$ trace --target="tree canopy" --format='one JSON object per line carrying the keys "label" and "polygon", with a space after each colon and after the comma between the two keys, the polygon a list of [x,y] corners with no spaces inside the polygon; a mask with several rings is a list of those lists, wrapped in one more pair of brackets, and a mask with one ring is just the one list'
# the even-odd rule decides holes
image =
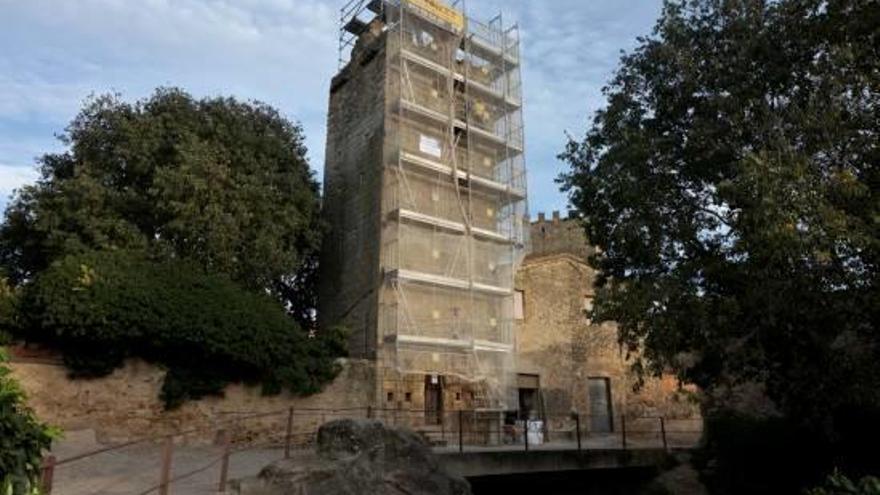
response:
{"label": "tree canopy", "polygon": [[618,321],[621,338],[631,350],[643,350],[639,365],[650,371],[675,370],[683,380],[699,385],[711,395],[749,382],[763,385],[777,412],[836,438],[856,411],[880,410],[880,342],[877,335],[880,204],[878,200],[880,116],[880,7],[872,0],[681,0],[667,3],[652,35],[641,39],[637,50],[623,56],[615,77],[604,90],[608,105],[598,112],[583,141],[571,141],[561,156],[571,167],[560,179],[573,205],[580,213],[590,240],[600,248],[592,261],[600,273],[594,319]]}
{"label": "tree canopy", "polygon": [[13,334],[16,329],[18,312],[17,304],[18,300],[18,295],[16,289],[9,284],[6,278],[0,277],[0,345],[5,344],[7,339]]}
{"label": "tree canopy", "polygon": [[0,229],[0,266],[16,284],[30,279],[61,257],[90,250],[139,249],[167,259],[179,257],[195,260],[210,271],[229,274],[232,279],[250,289],[267,290],[276,295],[305,326],[314,314],[314,289],[305,280],[313,277],[314,261],[321,234],[319,223],[319,187],[309,168],[301,128],[280,116],[276,110],[261,103],[243,103],[231,98],[195,99],[179,89],[159,89],[150,97],[132,105],[111,94],[92,98],[60,137],[69,150],[40,157],[40,177],[36,184],[22,187],[7,209],[5,221]]}
{"label": "tree canopy", "polygon": [[40,157],[40,180],[17,191],[0,228],[0,272],[9,276],[0,285],[0,330],[25,341],[42,343],[60,351],[74,376],[100,376],[111,372],[129,358],[140,357],[168,368],[161,395],[169,407],[206,394],[220,393],[229,381],[260,383],[266,392],[314,393],[337,373],[336,358],[345,354],[337,329],[314,330],[316,261],[322,229],[319,219],[319,188],[308,165],[301,128],[267,105],[226,98],[195,99],[179,89],[159,89],[151,97],[130,105],[112,94],[91,98],[60,138],[68,150]]}

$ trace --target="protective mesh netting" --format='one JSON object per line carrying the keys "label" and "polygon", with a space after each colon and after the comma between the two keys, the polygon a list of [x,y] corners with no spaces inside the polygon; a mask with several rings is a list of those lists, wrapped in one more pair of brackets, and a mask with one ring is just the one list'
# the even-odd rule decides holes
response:
{"label": "protective mesh netting", "polygon": [[427,374],[457,377],[476,386],[476,406],[490,408],[516,407],[511,396],[514,362],[514,277],[526,240],[522,222],[526,212],[526,190],[521,99],[518,31],[514,28],[505,31],[499,18],[486,25],[467,18],[460,30],[406,0],[385,3],[387,81],[386,158],[383,197],[382,265],[387,279],[380,296],[379,335],[385,362],[403,374]]}

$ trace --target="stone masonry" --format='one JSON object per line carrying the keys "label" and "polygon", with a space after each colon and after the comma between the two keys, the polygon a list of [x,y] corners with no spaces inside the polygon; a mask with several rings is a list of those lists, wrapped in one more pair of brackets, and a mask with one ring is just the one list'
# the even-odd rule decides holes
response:
{"label": "stone masonry", "polygon": [[592,410],[588,390],[590,379],[605,379],[610,386],[611,412],[615,424],[623,414],[631,418],[650,416],[684,419],[699,417],[698,407],[688,398],[692,390],[680,388],[672,376],[650,379],[639,391],[634,391],[635,380],[630,371],[630,363],[618,343],[616,326],[612,323],[592,324],[587,315],[594,296],[594,272],[585,259],[591,252],[581,226],[575,219],[563,219],[555,212],[550,220],[541,213],[531,225],[532,250],[517,275],[517,287],[523,297],[523,313],[517,327],[517,365],[519,374],[538,378],[541,404],[536,408],[551,422],[560,421],[575,410],[586,416]]}

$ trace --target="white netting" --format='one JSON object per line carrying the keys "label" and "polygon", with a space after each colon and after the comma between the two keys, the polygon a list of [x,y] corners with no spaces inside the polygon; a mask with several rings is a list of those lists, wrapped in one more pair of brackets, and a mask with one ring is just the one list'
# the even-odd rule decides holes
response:
{"label": "white netting", "polygon": [[449,11],[431,13],[422,1],[394,0],[346,7],[343,11],[361,12],[379,5],[378,17],[384,21],[386,76],[385,151],[386,165],[383,177],[381,267],[386,279],[379,296],[378,335],[382,367],[404,376],[423,375],[450,377],[472,384],[475,406],[500,409],[517,407],[511,393],[514,368],[513,295],[515,270],[521,259],[525,230],[522,224],[526,209],[526,188],[517,28],[504,29],[500,17],[487,24],[465,19],[463,31],[448,23]]}

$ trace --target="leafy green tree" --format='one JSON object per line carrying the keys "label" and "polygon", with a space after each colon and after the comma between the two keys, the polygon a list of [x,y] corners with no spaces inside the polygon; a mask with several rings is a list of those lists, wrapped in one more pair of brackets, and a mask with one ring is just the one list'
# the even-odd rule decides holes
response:
{"label": "leafy green tree", "polygon": [[0,345],[3,345],[10,336],[14,333],[17,328],[18,314],[18,306],[17,308],[18,296],[17,291],[8,282],[6,278],[0,277]]}
{"label": "leafy green tree", "polygon": [[220,394],[227,384],[234,381],[262,384],[265,393],[276,393],[284,389],[301,394],[315,393],[337,374],[336,357],[344,354],[344,337],[331,331],[317,337],[302,329],[270,295],[243,290],[223,274],[209,274],[194,262],[185,260],[154,260],[139,252],[123,251],[91,251],[57,260],[27,287],[21,302],[29,339],[60,349],[74,376],[91,377],[106,375],[122,365],[127,358],[138,357],[163,365],[167,370],[161,396],[169,408],[207,394]]}
{"label": "leafy green tree", "polygon": [[197,100],[179,89],[159,89],[149,98],[131,105],[113,96],[99,96],[89,101],[59,139],[70,149],[63,153],[45,155],[39,160],[41,176],[36,184],[21,188],[10,205],[0,231],[0,268],[5,269],[15,284],[27,281],[61,257],[91,250],[118,249],[142,249],[167,259],[181,257],[192,259],[211,271],[226,273],[247,288],[274,293],[303,325],[311,325],[314,309],[314,284],[302,282],[311,276],[321,233],[318,219],[319,188],[308,166],[301,127],[282,118],[275,109],[261,103],[243,103],[227,97]]}
{"label": "leafy green tree", "polygon": [[10,370],[5,365],[7,359],[4,348],[0,347],[0,494],[9,495],[23,495],[37,492],[42,456],[44,452],[50,448],[53,437],[57,434],[54,430],[40,423],[25,405],[25,397],[19,386],[10,375]]}
{"label": "leafy green tree", "polygon": [[641,39],[638,49],[623,57],[616,75],[604,91],[607,101],[583,141],[571,141],[561,156],[571,167],[560,179],[599,253],[592,260],[600,273],[594,319],[618,321],[622,340],[630,350],[642,350],[637,367],[645,371],[675,370],[683,380],[697,384],[715,398],[746,383],[760,383],[779,414],[830,444],[827,456],[858,457],[852,441],[876,441],[876,430],[856,431],[880,411],[880,346],[876,326],[880,304],[877,288],[878,262],[880,127],[880,9],[874,0],[681,0],[667,3],[652,35]]}

